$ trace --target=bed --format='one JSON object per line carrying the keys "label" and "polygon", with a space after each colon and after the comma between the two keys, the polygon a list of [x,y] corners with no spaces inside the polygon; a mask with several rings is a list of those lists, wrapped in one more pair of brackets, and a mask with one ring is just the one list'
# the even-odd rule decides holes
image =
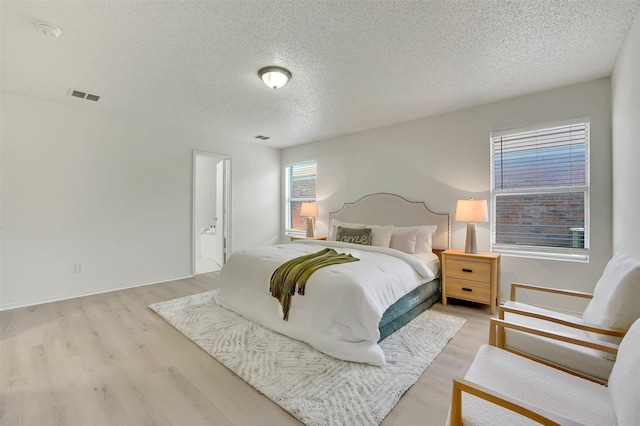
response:
{"label": "bed", "polygon": [[[221,288],[215,297],[217,303],[273,330],[309,344],[324,353],[343,360],[384,366],[385,360],[378,342],[398,329],[440,299],[439,259],[441,250],[449,248],[450,238],[450,214],[433,212],[424,202],[411,202],[396,194],[378,193],[367,195],[352,203],[347,203],[338,211],[329,213],[329,241],[300,240],[290,243],[241,251],[233,254],[221,271]],[[283,320],[283,310],[279,301],[269,294],[270,279],[274,271],[285,262],[293,258],[317,252],[328,247],[352,255],[359,261],[325,267],[318,270],[309,277],[304,294],[292,297],[288,321]],[[363,245],[333,240],[338,237],[344,241],[346,232],[366,233],[376,245]]]}

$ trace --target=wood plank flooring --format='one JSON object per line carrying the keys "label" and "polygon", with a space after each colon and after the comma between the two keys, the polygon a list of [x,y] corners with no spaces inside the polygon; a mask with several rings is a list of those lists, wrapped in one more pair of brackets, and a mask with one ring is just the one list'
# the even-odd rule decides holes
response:
{"label": "wood plank flooring", "polygon": [[[219,275],[214,273],[181,280],[7,311],[0,314],[0,425],[300,425],[297,420],[234,374],[149,309],[149,304],[210,290],[218,286]],[[488,341],[489,308],[475,305],[435,304],[433,310],[465,318],[467,322],[412,388],[408,390],[384,421],[382,425],[444,425],[450,401],[452,378],[465,373],[478,347]]]}

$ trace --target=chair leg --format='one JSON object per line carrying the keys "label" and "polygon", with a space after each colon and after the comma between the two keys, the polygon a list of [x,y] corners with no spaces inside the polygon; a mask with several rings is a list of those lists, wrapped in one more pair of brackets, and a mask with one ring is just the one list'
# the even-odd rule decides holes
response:
{"label": "chair leg", "polygon": [[496,333],[496,324],[492,321],[490,321],[489,330],[489,340],[488,344],[494,346],[496,346],[496,338],[497,340]]}
{"label": "chair leg", "polygon": [[459,386],[457,381],[454,378],[453,385],[453,390],[451,408],[450,422],[450,426],[462,426],[462,390]]}
{"label": "chair leg", "polygon": [[[505,345],[505,328],[503,327],[497,327],[497,339],[496,346],[504,349]],[[499,309],[498,315],[499,319],[504,320],[505,318],[505,314],[503,310]],[[496,332],[495,329],[494,332]]]}

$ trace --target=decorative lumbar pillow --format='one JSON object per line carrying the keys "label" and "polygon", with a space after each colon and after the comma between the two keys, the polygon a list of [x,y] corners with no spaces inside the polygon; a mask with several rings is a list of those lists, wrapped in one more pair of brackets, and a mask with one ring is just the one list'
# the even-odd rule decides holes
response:
{"label": "decorative lumbar pillow", "polygon": [[332,220],[331,226],[331,230],[329,236],[329,241],[336,241],[338,227],[350,228],[355,229],[363,229],[367,226],[364,224],[352,223],[344,222],[336,220]]}
{"label": "decorative lumbar pillow", "polygon": [[[594,289],[593,297],[584,311],[583,316],[584,321],[609,327],[627,330],[640,316],[640,260],[627,254],[619,253],[612,257],[606,266],[602,276],[598,281]],[[597,333],[588,333],[594,338],[611,342],[617,343],[621,340],[615,337],[607,336]],[[615,359],[615,355],[605,354],[605,358]]]}
{"label": "decorative lumbar pillow", "polygon": [[390,243],[389,247],[398,250],[402,251],[409,254],[414,254],[415,252],[418,230],[415,229],[402,232],[393,232]]}
{"label": "decorative lumbar pillow", "polygon": [[433,236],[437,228],[437,225],[423,225],[419,226],[394,227],[393,233],[403,233],[408,231],[417,230],[417,235],[415,253],[432,253],[432,244]]}
{"label": "decorative lumbar pillow", "polygon": [[345,242],[354,244],[367,245],[371,245],[371,237],[372,229],[368,228],[358,229],[360,228],[345,228],[339,225],[337,232],[336,241],[341,242]]}
{"label": "decorative lumbar pillow", "polygon": [[372,231],[372,238],[371,245],[374,246],[384,247],[389,248],[393,230],[393,225],[388,226],[366,225],[366,228],[370,228]]}

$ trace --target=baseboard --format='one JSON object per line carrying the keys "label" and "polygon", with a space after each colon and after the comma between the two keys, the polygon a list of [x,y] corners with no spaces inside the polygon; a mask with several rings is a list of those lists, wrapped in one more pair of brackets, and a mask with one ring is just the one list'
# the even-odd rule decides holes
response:
{"label": "baseboard", "polygon": [[152,281],[133,284],[112,288],[76,293],[60,296],[40,299],[36,299],[29,301],[6,305],[0,305],[0,312],[26,307],[27,307],[54,302],[95,295],[101,294],[133,288],[173,281],[194,277],[194,275],[187,275],[185,276],[178,276],[170,278],[162,279],[158,281]]}

